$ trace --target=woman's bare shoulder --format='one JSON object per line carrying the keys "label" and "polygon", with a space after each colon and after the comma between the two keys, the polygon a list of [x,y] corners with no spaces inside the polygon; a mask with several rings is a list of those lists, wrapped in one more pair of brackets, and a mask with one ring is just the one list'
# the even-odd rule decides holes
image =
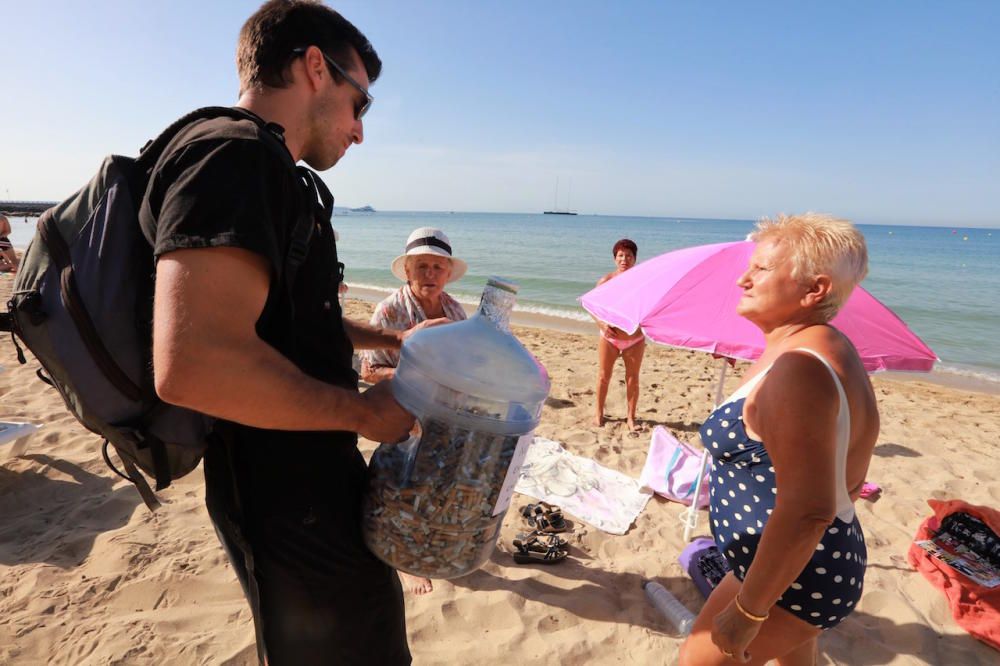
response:
{"label": "woman's bare shoulder", "polygon": [[608,281],[617,275],[617,271],[613,271],[601,277],[597,282],[595,286],[599,286],[604,283]]}

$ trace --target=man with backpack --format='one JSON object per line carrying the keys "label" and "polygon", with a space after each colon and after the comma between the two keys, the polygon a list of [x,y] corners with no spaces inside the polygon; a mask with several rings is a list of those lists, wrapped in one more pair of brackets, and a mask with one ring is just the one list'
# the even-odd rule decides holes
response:
{"label": "man with backpack", "polygon": [[[206,501],[214,524],[253,608],[260,658],[271,664],[354,663],[409,664],[401,588],[395,572],[368,552],[361,537],[360,503],[366,484],[366,466],[356,446],[357,433],[375,441],[401,441],[414,421],[393,399],[387,382],[359,394],[351,361],[353,348],[399,347],[401,336],[343,319],[338,300],[343,268],[338,261],[328,208],[318,205],[316,190],[326,188],[294,162],[303,161],[319,171],[333,167],[351,145],[363,141],[362,117],[373,100],[367,89],[380,73],[381,62],[368,40],[341,15],[313,0],[270,0],[247,21],[240,33],[237,54],[241,91],[238,107],[250,112],[247,119],[223,117],[197,121],[174,136],[155,165],[141,206],[140,221],[154,243],[153,369],[156,391],[163,401],[217,418],[214,438],[205,452]],[[303,211],[311,217],[305,227],[309,242],[295,250]],[[299,251],[293,277],[284,270]]]}

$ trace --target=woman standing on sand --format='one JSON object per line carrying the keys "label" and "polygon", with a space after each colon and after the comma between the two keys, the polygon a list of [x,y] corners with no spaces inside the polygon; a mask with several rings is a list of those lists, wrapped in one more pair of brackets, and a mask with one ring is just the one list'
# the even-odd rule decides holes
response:
{"label": "woman standing on sand", "polygon": [[817,638],[822,631],[836,626],[853,611],[862,593],[867,557],[864,535],[854,510],[880,432],[877,404],[867,373],[852,343],[828,323],[868,271],[865,238],[847,221],[813,213],[761,221],[750,238],[757,243],[747,269],[737,283],[744,290],[736,311],[763,331],[766,344],[763,354],[746,372],[741,387],[704,422],[699,434],[712,457],[710,519],[714,540],[731,568],[703,606],[681,651],[681,664],[765,663],[773,658],[784,666],[816,663]]}
{"label": "woman standing on sand", "polygon": [[[639,391],[639,375],[645,348],[645,338],[641,329],[630,335],[619,329],[597,320],[600,331],[600,338],[598,344],[598,373],[596,410],[594,424],[599,427],[604,424],[604,409],[611,376],[615,362],[619,356],[623,359],[625,370],[627,408],[627,425],[630,432],[637,432],[636,413]],[[631,239],[621,239],[612,247],[612,253],[617,269],[602,277],[597,283],[597,287],[635,266],[637,254],[637,246]]]}
{"label": "woman standing on sand", "polygon": [[0,272],[8,272],[15,273],[18,267],[18,258],[8,237],[13,232],[7,216],[0,214]]}

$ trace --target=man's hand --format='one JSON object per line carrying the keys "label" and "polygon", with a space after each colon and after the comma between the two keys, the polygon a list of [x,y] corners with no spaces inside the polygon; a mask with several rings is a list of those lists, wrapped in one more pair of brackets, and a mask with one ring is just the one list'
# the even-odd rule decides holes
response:
{"label": "man's hand", "polygon": [[362,408],[357,429],[359,435],[376,442],[395,443],[407,438],[416,420],[411,414],[402,408],[392,395],[391,382],[385,381],[377,384],[360,395]]}

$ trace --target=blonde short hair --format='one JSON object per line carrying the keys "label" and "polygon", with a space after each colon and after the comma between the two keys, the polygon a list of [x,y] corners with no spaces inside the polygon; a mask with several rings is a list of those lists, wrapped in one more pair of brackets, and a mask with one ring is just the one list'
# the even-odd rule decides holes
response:
{"label": "blonde short hair", "polygon": [[821,213],[807,212],[796,215],[779,214],[775,219],[762,218],[749,236],[750,240],[757,242],[768,240],[787,244],[791,251],[790,257],[793,264],[792,277],[798,280],[810,280],[821,274],[829,275],[832,281],[832,290],[816,311],[825,323],[830,321],[847,300],[856,285],[862,281],[868,272],[868,254],[864,237],[850,221]]}

